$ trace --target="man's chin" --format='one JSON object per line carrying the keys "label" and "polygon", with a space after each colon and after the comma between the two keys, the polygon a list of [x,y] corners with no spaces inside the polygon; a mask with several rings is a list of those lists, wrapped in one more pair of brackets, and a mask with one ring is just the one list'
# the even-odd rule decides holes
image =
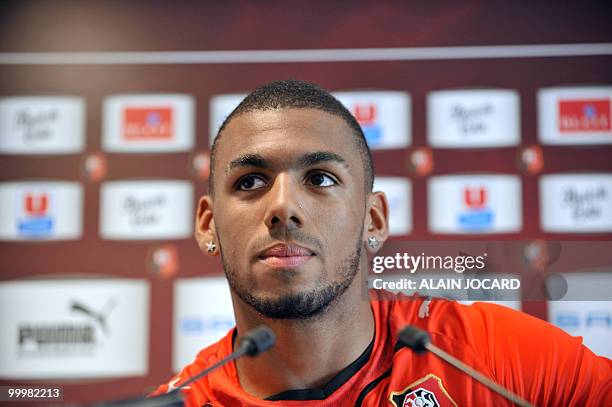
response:
{"label": "man's chin", "polygon": [[[331,282],[312,277],[306,278],[310,273],[298,273],[297,277],[301,276],[304,280],[297,279],[295,274],[289,274],[287,279],[280,284],[276,281],[272,282],[259,281],[251,286],[243,284],[230,264],[222,254],[222,259],[225,273],[232,291],[245,303],[250,306],[260,314],[268,318],[281,319],[305,320],[322,315],[331,308],[353,283],[358,272],[361,253],[361,241],[357,239],[355,251],[344,259],[332,275],[341,276],[342,280],[338,282]],[[252,287],[253,286],[266,287],[266,292],[262,292]]]}
{"label": "man's chin", "polygon": [[277,319],[309,319],[317,316],[321,314],[326,310],[344,293],[350,284],[350,280],[342,283],[332,284],[327,286],[307,291],[303,291],[292,293],[284,293],[280,295],[268,294],[270,295],[256,295],[240,290],[234,290],[242,300],[253,308],[259,313],[268,318]]}

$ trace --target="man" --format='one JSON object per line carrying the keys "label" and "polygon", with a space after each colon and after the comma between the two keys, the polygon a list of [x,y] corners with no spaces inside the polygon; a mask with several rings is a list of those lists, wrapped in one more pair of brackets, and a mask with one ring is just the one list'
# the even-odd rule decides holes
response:
{"label": "man", "polygon": [[357,274],[367,275],[368,255],[376,253],[388,236],[388,205],[383,192],[372,192],[373,171],[370,153],[358,123],[336,99],[315,85],[293,80],[272,83],[254,91],[231,113],[221,127],[213,147],[209,195],[201,198],[197,209],[196,240],[205,254],[221,257],[229,283],[237,324],[223,339],[200,352],[195,361],[154,393],[165,393],[231,353],[245,332],[263,323],[274,331],[277,339],[273,349],[254,358],[240,358],[183,389],[187,405],[248,406],[466,406],[511,405],[505,399],[431,355],[416,355],[409,349],[396,346],[398,330],[411,323],[431,333],[433,343],[534,404],[566,406],[604,405],[610,392],[611,360],[597,357],[576,339],[537,319],[505,308],[483,304],[466,307],[450,301],[433,301],[425,313],[426,302],[372,292],[364,296],[364,281]]}

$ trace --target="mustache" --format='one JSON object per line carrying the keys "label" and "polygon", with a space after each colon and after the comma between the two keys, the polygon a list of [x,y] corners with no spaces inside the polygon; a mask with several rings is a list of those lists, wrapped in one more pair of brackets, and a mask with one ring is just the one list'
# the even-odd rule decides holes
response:
{"label": "mustache", "polygon": [[254,252],[258,253],[271,245],[278,243],[284,243],[289,244],[289,243],[306,246],[315,251],[315,254],[320,254],[323,250],[323,245],[320,240],[296,228],[276,228],[271,230],[269,236],[257,238],[253,241],[253,246]]}

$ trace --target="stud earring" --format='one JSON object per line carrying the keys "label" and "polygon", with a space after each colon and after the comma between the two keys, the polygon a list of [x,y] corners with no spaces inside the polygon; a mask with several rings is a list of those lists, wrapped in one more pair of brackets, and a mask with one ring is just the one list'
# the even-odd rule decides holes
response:
{"label": "stud earring", "polygon": [[369,236],[371,237],[368,237],[368,245],[371,249],[375,249],[377,248],[379,243],[377,239],[373,236]]}
{"label": "stud earring", "polygon": [[216,250],[216,246],[214,242],[212,241],[206,242],[207,252],[212,253]]}

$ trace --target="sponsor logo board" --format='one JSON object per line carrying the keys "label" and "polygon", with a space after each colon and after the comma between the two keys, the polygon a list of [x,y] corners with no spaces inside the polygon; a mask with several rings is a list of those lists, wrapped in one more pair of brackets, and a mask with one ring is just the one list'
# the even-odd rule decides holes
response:
{"label": "sponsor logo board", "polygon": [[520,231],[522,224],[522,218],[521,187],[519,177],[511,175],[495,175],[483,174],[481,175],[460,175],[438,176],[431,177],[428,186],[428,208],[429,227],[432,233],[455,234],[512,233]]}
{"label": "sponsor logo board", "polygon": [[[561,301],[548,301],[548,317],[550,322],[564,330],[572,336],[582,336],[584,345],[595,353],[608,358],[612,358],[612,301]],[[564,273],[563,276],[567,282],[569,289],[567,298],[577,297],[572,291],[588,292],[590,290],[606,290],[612,283],[612,272],[586,272]]]}
{"label": "sponsor logo board", "polygon": [[612,232],[612,174],[555,174],[542,176],[540,180],[540,214],[542,230],[547,232],[570,233],[593,232]]}
{"label": "sponsor logo board", "polygon": [[538,93],[538,121],[539,137],[542,144],[560,145],[597,144],[612,144],[612,87],[561,87],[541,89]]}
{"label": "sponsor logo board", "polygon": [[519,97],[517,91],[507,90],[458,90],[456,91],[436,91],[429,94],[427,99],[428,129],[428,136],[429,144],[434,147],[451,148],[469,148],[514,146],[520,143],[520,116]]}
{"label": "sponsor logo board", "polygon": [[12,182],[0,183],[0,240],[69,240],[81,238],[82,230],[82,216],[83,194],[81,184],[75,182],[53,181],[33,181],[29,182]]}
{"label": "sponsor logo board", "polygon": [[227,117],[240,103],[248,94],[224,94],[214,96],[211,98],[209,106],[210,111],[209,126],[209,145],[212,146],[215,138],[219,129]]}
{"label": "sponsor logo board", "polygon": [[192,233],[193,213],[193,189],[191,183],[186,181],[162,180],[150,180],[146,181],[116,181],[103,183],[101,187],[100,222],[100,234],[103,239],[118,240],[178,239],[190,237]]}
{"label": "sponsor logo board", "polygon": [[224,277],[211,277],[209,278],[199,278],[179,279],[175,282],[174,291],[174,328],[173,351],[173,368],[176,373],[186,365],[192,362],[200,351],[223,337],[234,327],[235,323],[229,287],[227,281]]}
{"label": "sponsor logo board", "polygon": [[194,99],[188,95],[119,95],[107,97],[104,103],[104,115],[103,146],[104,150],[112,152],[176,152],[190,150],[194,143]]}
{"label": "sponsor logo board", "polygon": [[408,93],[394,91],[370,91],[366,92],[334,92],[333,95],[350,111],[360,124],[369,146],[372,150],[404,148],[411,144],[411,99]]}
{"label": "sponsor logo board", "polygon": [[0,315],[3,325],[0,335],[0,377],[7,379],[103,378],[108,377],[143,376],[148,372],[148,353],[149,283],[143,280],[112,279],[104,280],[57,280],[0,282]]}
{"label": "sponsor logo board", "polygon": [[123,111],[122,123],[123,127],[122,138],[126,141],[172,140],[174,136],[174,110],[170,107],[145,108],[141,107],[126,107]]}
{"label": "sponsor logo board", "polygon": [[83,98],[73,97],[8,97],[0,99],[0,153],[17,154],[64,154],[77,153],[83,151],[85,140],[85,104]]}
{"label": "sponsor logo board", "polygon": [[403,235],[408,234],[412,230],[411,185],[408,179],[400,177],[376,177],[374,183],[373,191],[381,191],[386,194],[389,205],[389,229],[390,235]]}

